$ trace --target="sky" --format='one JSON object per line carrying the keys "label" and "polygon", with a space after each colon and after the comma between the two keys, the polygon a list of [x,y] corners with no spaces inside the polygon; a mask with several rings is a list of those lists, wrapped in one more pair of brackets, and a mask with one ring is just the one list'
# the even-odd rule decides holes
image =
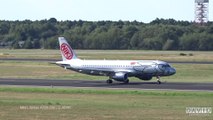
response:
{"label": "sky", "polygon": [[[59,21],[64,20],[81,20],[94,21],[107,20],[116,21],[120,20],[127,21],[132,21],[136,20],[142,22],[148,23],[153,20],[157,18],[162,18],[167,19],[172,18],[176,20],[181,20],[194,21],[194,0],[0,0],[0,20],[37,20],[48,19],[54,17]],[[213,22],[213,1],[210,0],[209,8],[209,20]]]}

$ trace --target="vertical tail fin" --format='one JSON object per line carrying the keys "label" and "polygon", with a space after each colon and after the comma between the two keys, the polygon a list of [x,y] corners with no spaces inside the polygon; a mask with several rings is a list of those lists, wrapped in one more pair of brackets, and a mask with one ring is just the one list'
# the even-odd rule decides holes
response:
{"label": "vertical tail fin", "polygon": [[71,60],[74,59],[78,59],[75,53],[70,46],[64,37],[58,37],[60,48],[61,53],[63,61]]}

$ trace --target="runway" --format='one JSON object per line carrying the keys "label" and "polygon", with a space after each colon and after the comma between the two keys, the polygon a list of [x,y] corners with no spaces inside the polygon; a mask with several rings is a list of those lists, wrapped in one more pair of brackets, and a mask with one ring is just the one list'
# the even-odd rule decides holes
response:
{"label": "runway", "polygon": [[7,85],[26,86],[38,86],[65,87],[92,88],[105,88],[124,89],[146,89],[165,90],[187,90],[206,91],[213,91],[213,83],[193,83],[173,82],[166,82],[161,84],[157,84],[157,82],[143,82],[145,81],[138,82],[130,81],[130,83],[128,84],[121,83],[117,82],[115,82],[111,84],[107,84],[104,80],[102,81],[98,81],[90,80],[92,81],[86,80],[57,80],[37,79],[8,79],[0,78],[0,85]]}

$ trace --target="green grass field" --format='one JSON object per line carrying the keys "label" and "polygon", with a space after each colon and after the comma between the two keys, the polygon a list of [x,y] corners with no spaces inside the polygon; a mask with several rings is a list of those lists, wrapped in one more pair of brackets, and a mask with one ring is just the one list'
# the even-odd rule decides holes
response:
{"label": "green grass field", "polygon": [[[112,59],[116,60],[119,59],[121,60],[126,59],[132,60],[151,59],[156,60],[175,61],[208,61],[212,62],[213,60],[213,52],[211,51],[207,52],[207,51],[202,52],[200,51],[157,51],[139,50],[76,50],[77,56],[83,59]],[[32,50],[18,49],[19,50],[0,49],[0,58],[28,58],[47,59],[61,59],[60,52],[59,50],[39,50],[41,49],[36,50]],[[181,56],[180,53],[182,53],[186,54],[185,56]],[[192,56],[189,55],[192,54]]]}
{"label": "green grass field", "polygon": [[[183,91],[164,91],[158,90],[154,91],[136,90],[122,90],[112,89],[114,90],[100,89],[60,88],[55,87],[51,88],[33,87],[20,87],[0,86],[0,120],[59,120],[57,119],[64,120],[116,120],[142,119],[157,120],[181,120],[179,119],[192,120],[198,119],[207,120],[212,120],[213,114],[202,114],[192,115],[186,114],[186,107],[209,107],[213,108],[213,92]],[[0,78],[18,78],[41,79],[46,79],[85,80],[106,80],[107,77],[90,76],[63,69],[47,62],[25,61],[10,61],[0,60]],[[174,61],[213,61],[213,52],[202,52],[180,51],[132,51],[128,50],[124,51],[110,50],[111,51],[95,50],[77,50],[78,56],[83,59],[154,59]],[[173,64],[177,71],[176,75],[169,77],[161,77],[162,81],[173,82],[213,82],[213,64]],[[0,49],[0,58],[20,58],[53,59],[62,59],[58,50],[16,50]],[[130,78],[130,81],[140,81],[135,78]],[[185,56],[180,56],[180,53],[188,54]],[[194,56],[188,56],[191,52]]]}
{"label": "green grass field", "polygon": [[[0,64],[0,74],[1,78],[21,78],[42,79],[55,79],[76,80],[105,80],[109,78],[105,77],[102,77],[85,75],[85,74],[78,73],[68,70],[66,70],[53,64],[50,64],[46,62],[34,62],[14,61],[1,61]],[[175,75],[167,77],[161,77],[162,81],[173,82],[213,82],[213,64],[174,64],[173,66],[176,68],[177,72]],[[139,81],[139,79],[135,78],[130,78],[130,80],[135,81]],[[153,78],[154,81],[157,78]]]}
{"label": "green grass field", "polygon": [[105,90],[83,89],[55,88],[34,88],[4,87],[0,89],[0,118],[5,120],[9,119],[24,120],[68,120],[103,120],[127,120],[131,119],[138,120],[138,119],[161,120],[169,119],[176,120],[182,119],[188,120],[201,119],[210,120],[213,118],[213,114],[208,114],[192,115],[186,114],[186,107],[213,107],[213,94],[206,92],[188,92],[166,91],[159,91],[115,90]]}
{"label": "green grass field", "polygon": [[[34,78],[45,79],[65,79],[70,80],[74,79],[77,80],[81,79],[96,80],[106,80],[108,77],[101,77],[84,75],[82,74],[67,70],[63,70],[63,69],[55,65],[50,64],[47,62],[43,62],[21,61],[5,61],[1,60],[0,63],[0,78],[29,78],[36,79]],[[105,59],[103,58],[111,59],[157,59],[161,60],[180,61],[213,61],[213,52],[185,51],[146,51],[138,50],[140,51],[132,50],[77,50],[77,53],[81,59]],[[170,77],[166,77],[162,78],[163,81],[174,82],[213,82],[213,64],[173,64],[177,71],[176,75]],[[22,49],[14,50],[4,49],[0,49],[0,58],[29,58],[34,59],[32,58],[41,59],[61,59],[59,50],[30,50]],[[180,53],[185,53],[187,56],[180,56]],[[137,80],[139,79],[133,78],[129,78],[132,80]],[[190,52],[194,56],[189,56]]]}

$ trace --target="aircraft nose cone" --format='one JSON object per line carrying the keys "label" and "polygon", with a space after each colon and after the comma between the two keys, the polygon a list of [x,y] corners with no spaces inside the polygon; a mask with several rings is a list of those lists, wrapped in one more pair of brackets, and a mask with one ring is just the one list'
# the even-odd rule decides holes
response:
{"label": "aircraft nose cone", "polygon": [[170,68],[170,72],[169,70],[170,74],[171,75],[172,75],[176,73],[176,70],[174,68]]}

